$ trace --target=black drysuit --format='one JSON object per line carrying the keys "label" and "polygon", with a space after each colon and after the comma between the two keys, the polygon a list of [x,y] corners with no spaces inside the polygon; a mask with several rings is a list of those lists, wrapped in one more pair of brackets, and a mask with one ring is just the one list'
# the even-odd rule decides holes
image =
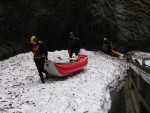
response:
{"label": "black drysuit", "polygon": [[48,55],[45,44],[43,42],[39,41],[36,45],[31,45],[31,49],[34,55],[34,61],[38,70],[40,78],[41,78],[42,83],[45,83],[45,80],[44,80],[42,72],[44,72],[46,74],[46,78],[48,78],[48,74],[44,68],[45,59],[47,59],[47,55]]}
{"label": "black drysuit", "polygon": [[73,37],[71,38],[69,38],[68,45],[69,57],[71,58],[73,54],[74,52],[76,56],[78,55],[80,47],[79,49],[79,38]]}
{"label": "black drysuit", "polygon": [[110,41],[106,40],[104,40],[103,43],[104,44],[107,46],[107,52],[110,54],[112,54],[112,45]]}

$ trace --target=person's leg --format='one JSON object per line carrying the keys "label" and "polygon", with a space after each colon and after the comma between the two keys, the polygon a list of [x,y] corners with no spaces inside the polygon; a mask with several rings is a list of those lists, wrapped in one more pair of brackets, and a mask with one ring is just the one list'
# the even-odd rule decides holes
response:
{"label": "person's leg", "polygon": [[72,58],[73,52],[73,50],[70,50],[69,57]]}
{"label": "person's leg", "polygon": [[45,84],[45,81],[43,77],[41,64],[41,60],[40,59],[36,59],[34,60],[36,65],[36,66],[39,73],[40,78],[43,84],[44,82]]}
{"label": "person's leg", "polygon": [[45,74],[46,75],[46,79],[50,78],[49,77],[49,74],[48,73],[44,68],[43,71]]}
{"label": "person's leg", "polygon": [[77,57],[78,55],[78,49],[74,49],[76,50],[74,52]]}
{"label": "person's leg", "polygon": [[48,80],[49,76],[48,72],[44,69],[45,59],[46,58],[42,58],[41,61],[41,66],[42,72],[44,72],[46,76],[46,80],[47,78]]}

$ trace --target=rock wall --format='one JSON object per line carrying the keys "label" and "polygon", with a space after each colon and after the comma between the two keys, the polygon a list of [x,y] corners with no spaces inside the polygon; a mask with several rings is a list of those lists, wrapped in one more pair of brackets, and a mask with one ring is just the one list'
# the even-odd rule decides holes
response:
{"label": "rock wall", "polygon": [[14,0],[12,1],[8,0],[0,1],[0,52],[0,60],[5,59],[6,55],[8,57],[16,54],[21,52],[25,52],[29,51],[29,39],[32,35],[36,35],[40,39],[45,42],[47,46],[49,51],[64,49],[67,49],[67,43],[68,33],[73,30],[76,34],[76,36],[80,38],[80,43],[81,47],[90,50],[99,50],[101,47],[102,40],[105,36],[112,41],[115,49],[119,51],[123,52],[131,50],[135,50],[150,51],[150,45],[149,47],[150,39],[150,3],[148,0],[86,0],[64,0],[66,1],[58,0]]}
{"label": "rock wall", "polygon": [[[118,41],[117,43],[121,48],[122,49],[127,51],[132,50],[137,50],[146,51],[150,52],[150,44],[149,46],[150,40],[150,1],[146,0],[114,0],[114,14],[116,22],[117,25],[119,30],[117,34],[118,34]],[[123,46],[120,46],[121,45]]]}
{"label": "rock wall", "polygon": [[99,21],[103,19],[104,19],[104,23],[102,20],[100,23],[99,27],[103,28],[104,26],[105,33],[104,31],[104,36],[105,36],[111,40],[113,42],[114,48],[122,52],[124,52],[132,50],[138,50],[150,52],[150,44],[149,46],[150,40],[150,1],[146,0],[95,0],[95,4],[98,10],[95,10],[95,16],[97,13],[97,17],[99,16],[98,22]]}

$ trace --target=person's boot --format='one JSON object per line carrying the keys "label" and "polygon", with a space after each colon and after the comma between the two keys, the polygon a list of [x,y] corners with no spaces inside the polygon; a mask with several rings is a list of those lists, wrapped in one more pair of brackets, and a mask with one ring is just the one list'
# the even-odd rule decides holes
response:
{"label": "person's boot", "polygon": [[45,83],[45,81],[42,74],[40,76],[42,83]]}
{"label": "person's boot", "polygon": [[49,79],[49,75],[47,71],[45,70],[42,71],[45,73],[46,77],[46,79]]}
{"label": "person's boot", "polygon": [[42,83],[45,84],[45,81],[43,79]]}

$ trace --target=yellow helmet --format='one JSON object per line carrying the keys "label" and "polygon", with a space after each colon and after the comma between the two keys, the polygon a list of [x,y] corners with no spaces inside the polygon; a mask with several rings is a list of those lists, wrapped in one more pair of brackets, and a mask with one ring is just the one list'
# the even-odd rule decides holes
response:
{"label": "yellow helmet", "polygon": [[32,44],[36,42],[37,44],[38,40],[36,37],[37,36],[31,36],[30,40],[30,44],[31,42]]}

